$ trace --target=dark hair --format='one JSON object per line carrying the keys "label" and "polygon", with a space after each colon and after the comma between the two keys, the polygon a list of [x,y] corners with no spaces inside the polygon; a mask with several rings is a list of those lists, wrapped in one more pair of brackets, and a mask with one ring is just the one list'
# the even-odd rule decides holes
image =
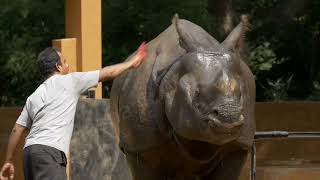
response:
{"label": "dark hair", "polygon": [[38,55],[38,63],[40,72],[43,77],[46,78],[55,72],[57,72],[56,64],[61,65],[60,56],[58,55],[58,51],[57,49],[52,47],[49,47],[44,50]]}

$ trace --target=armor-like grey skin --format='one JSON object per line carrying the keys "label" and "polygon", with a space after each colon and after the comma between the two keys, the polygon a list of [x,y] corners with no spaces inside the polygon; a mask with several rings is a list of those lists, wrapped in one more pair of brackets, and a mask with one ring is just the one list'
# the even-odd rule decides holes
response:
{"label": "armor-like grey skin", "polygon": [[246,16],[242,16],[240,23],[221,44],[200,27],[186,20],[181,20],[175,15],[172,25],[146,45],[148,54],[143,64],[137,69],[128,71],[114,80],[111,95],[111,114],[113,122],[119,136],[119,144],[126,156],[135,180],[155,180],[176,179],[187,180],[196,179],[233,180],[238,179],[239,174],[247,155],[248,149],[252,145],[255,131],[254,111],[255,95],[255,85],[254,78],[248,67],[241,59],[239,55],[244,40],[244,36],[248,28],[248,22]]}

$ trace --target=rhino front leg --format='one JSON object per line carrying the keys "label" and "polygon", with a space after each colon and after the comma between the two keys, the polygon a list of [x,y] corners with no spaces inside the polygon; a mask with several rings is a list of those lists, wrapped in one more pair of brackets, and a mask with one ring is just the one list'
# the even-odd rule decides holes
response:
{"label": "rhino front leg", "polygon": [[133,178],[133,180],[164,180],[166,179],[156,168],[146,164],[143,160],[139,154],[131,154],[131,153],[126,155],[127,160],[129,164]]}
{"label": "rhino front leg", "polygon": [[236,180],[240,179],[240,174],[244,164],[247,158],[248,151],[246,150],[240,150],[242,151],[238,151],[227,154],[225,156],[218,167],[206,178],[204,179],[207,180]]}

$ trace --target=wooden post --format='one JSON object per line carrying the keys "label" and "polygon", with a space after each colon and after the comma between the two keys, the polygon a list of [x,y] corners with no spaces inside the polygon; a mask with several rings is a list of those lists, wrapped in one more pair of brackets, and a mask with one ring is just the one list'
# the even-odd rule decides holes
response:
{"label": "wooden post", "polygon": [[[53,46],[60,50],[70,67],[70,71],[73,72],[89,71],[101,69],[102,65],[102,56],[101,19],[101,0],[66,0],[65,17],[65,29],[66,39],[60,39],[52,41]],[[100,82],[95,91],[95,99],[102,99],[102,86]],[[67,174],[68,180],[70,180],[70,153],[68,157]]]}
{"label": "wooden post", "polygon": [[[77,65],[78,71],[89,71],[94,70],[101,69],[102,65],[102,56],[101,23],[101,0],[66,0],[66,15],[65,19],[66,25],[66,38],[77,38]],[[102,98],[102,87],[101,82],[95,91],[95,97],[98,99]]]}
{"label": "wooden post", "polygon": [[[79,71],[77,60],[76,42],[77,42],[75,38],[70,38],[68,39],[61,39],[53,40],[52,43],[53,47],[57,48],[61,53],[68,63],[70,72],[75,72]],[[67,168],[66,166],[67,179],[69,180],[71,179],[70,174],[71,174],[70,157],[70,151],[69,154],[67,158]]]}
{"label": "wooden post", "polygon": [[76,39],[74,38],[71,38],[67,39],[61,39],[53,40],[52,43],[53,47],[57,48],[61,53],[68,63],[70,72],[75,72],[79,71],[79,69],[77,63],[76,43]]}

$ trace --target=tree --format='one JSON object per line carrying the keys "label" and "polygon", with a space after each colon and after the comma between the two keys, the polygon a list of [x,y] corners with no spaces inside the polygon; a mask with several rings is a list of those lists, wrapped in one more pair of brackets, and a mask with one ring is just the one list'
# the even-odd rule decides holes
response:
{"label": "tree", "polygon": [[[183,18],[187,19],[201,26],[221,42],[238,22],[241,14],[247,14],[251,17],[252,29],[247,38],[247,62],[256,76],[257,96],[257,101],[294,100],[320,100],[320,64],[319,60],[320,38],[320,0],[314,0],[197,0],[156,0],[152,1],[146,0],[109,0],[102,1],[103,23],[103,66],[123,61],[126,57],[134,51],[141,41],[150,41],[170,25],[172,16],[177,13]],[[64,0],[53,1],[49,0],[0,0],[0,8],[0,82],[0,105],[23,105],[26,99],[38,86],[42,81],[38,71],[36,59],[39,52],[44,48],[51,45],[51,40],[64,37]],[[111,84],[104,84],[104,91],[107,98]]]}
{"label": "tree", "polygon": [[[256,76],[257,90],[257,100],[261,101],[272,100],[305,100],[303,99],[315,100],[320,99],[319,94],[320,67],[319,60],[319,52],[316,50],[320,48],[319,34],[320,26],[320,2],[316,0],[259,0],[255,1],[245,0],[231,0],[227,1],[217,0],[209,0],[209,8],[211,14],[215,15],[217,19],[226,19],[227,14],[232,14],[231,19],[237,19],[242,14],[247,14],[251,17],[252,29],[248,36],[248,63]],[[221,14],[214,11],[221,7]],[[216,2],[218,4],[225,4],[222,6],[215,6]],[[217,26],[224,26],[223,23]],[[224,34],[228,33],[225,30]]]}
{"label": "tree", "polygon": [[42,82],[38,69],[36,59],[37,59],[37,55],[43,48],[51,45],[51,40],[54,39],[64,37],[64,1],[62,0],[55,1],[43,0],[39,1],[27,0],[1,0],[0,5],[1,9],[0,14],[0,79],[0,105],[23,105],[26,99],[37,87]]}

